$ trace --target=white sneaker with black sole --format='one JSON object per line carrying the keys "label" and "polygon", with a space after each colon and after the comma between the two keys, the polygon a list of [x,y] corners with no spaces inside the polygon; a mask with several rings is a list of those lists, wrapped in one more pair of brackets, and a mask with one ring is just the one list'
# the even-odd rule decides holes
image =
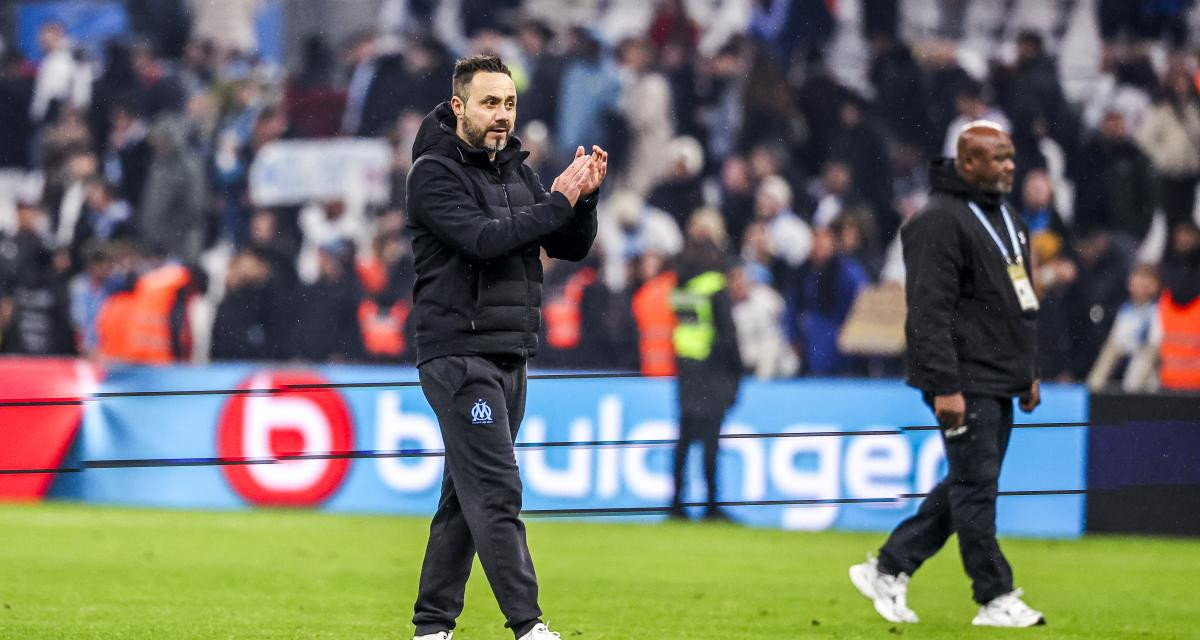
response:
{"label": "white sneaker with black sole", "polygon": [[413,640],[451,640],[453,636],[452,632],[443,631],[438,633],[415,636]]}
{"label": "white sneaker with black sole", "polygon": [[895,623],[919,623],[918,615],[907,606],[907,589],[910,577],[904,573],[895,576],[879,572],[876,558],[868,554],[868,561],[849,567],[849,578],[862,596],[873,602],[876,612],[887,621]]}
{"label": "white sneaker with black sole", "polygon": [[971,623],[976,626],[1019,628],[1046,625],[1043,613],[1033,609],[1021,600],[1023,593],[1022,589],[1017,589],[1010,593],[999,596],[982,606]]}
{"label": "white sneaker with black sole", "polygon": [[521,636],[518,640],[546,640],[557,639],[561,637],[560,633],[550,631],[546,625],[542,623],[538,623],[529,631],[525,634]]}

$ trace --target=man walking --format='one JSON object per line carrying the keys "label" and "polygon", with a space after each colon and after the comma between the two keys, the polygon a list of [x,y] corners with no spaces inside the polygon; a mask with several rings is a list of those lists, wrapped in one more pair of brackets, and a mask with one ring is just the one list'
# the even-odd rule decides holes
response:
{"label": "man walking", "polygon": [[542,248],[553,258],[580,261],[588,254],[597,230],[595,207],[607,167],[607,154],[597,146],[589,156],[580,146],[573,161],[546,192],[525,160],[520,141],[512,135],[516,119],[516,90],[508,68],[496,56],[476,56],[457,61],[453,76],[453,97],[426,116],[415,140],[407,193],[416,271],[414,299],[419,376],[424,394],[438,418],[446,450],[442,490],[423,562],[414,619],[417,640],[449,640],[463,606],[465,585],[476,552],[509,627],[519,640],[545,640],[558,637],[541,622],[536,579],[521,519],[522,487],[512,446],[526,407],[527,359],[535,354],[541,316]]}
{"label": "man walking", "polygon": [[1021,590],[1014,590],[1012,572],[996,541],[996,504],[999,476],[1012,425],[1014,397],[1019,397],[1022,410],[1030,413],[1040,402],[1034,364],[1038,302],[1030,280],[1028,230],[1003,202],[1013,183],[1014,149],[1010,138],[996,123],[977,121],[964,126],[957,144],[957,159],[938,161],[931,171],[932,196],[928,207],[902,228],[907,298],[908,383],[922,391],[941,427],[949,471],[912,516],[897,526],[876,557],[849,569],[851,581],[882,617],[892,622],[918,622],[918,617],[907,605],[907,585],[914,572],[956,532],[964,567],[972,582],[973,598],[982,606],[972,623],[977,626],[1024,627],[1044,624],[1044,617],[1021,601]]}

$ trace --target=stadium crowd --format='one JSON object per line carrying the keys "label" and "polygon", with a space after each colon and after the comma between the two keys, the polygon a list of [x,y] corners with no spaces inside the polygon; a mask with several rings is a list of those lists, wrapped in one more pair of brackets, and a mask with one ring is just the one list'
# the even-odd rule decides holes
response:
{"label": "stadium crowd", "polygon": [[[406,329],[414,269],[405,226],[405,181],[419,119],[449,95],[452,62],[468,53],[496,52],[512,67],[520,96],[516,132],[546,181],[579,144],[608,148],[613,166],[601,197],[599,238],[589,259],[578,265],[546,260],[544,339],[535,366],[672,373],[672,267],[688,236],[706,235],[727,249],[742,360],[755,376],[899,374],[898,350],[857,348],[842,338],[853,314],[869,326],[902,323],[904,276],[897,231],[926,201],[928,160],[952,152],[961,125],[983,117],[1008,127],[1016,143],[1018,176],[1011,202],[1031,228],[1040,298],[1040,361],[1044,379],[1108,382],[1117,374],[1128,388],[1153,388],[1164,321],[1192,322],[1184,311],[1200,294],[1200,235],[1195,218],[1200,162],[1200,52],[1193,2],[1040,2],[1054,19],[1015,30],[1004,13],[1019,2],[793,0],[572,3],[573,12],[555,11],[555,2],[460,0],[448,19],[440,2],[408,2],[401,27],[366,31],[333,44],[317,32],[304,39],[295,63],[285,71],[256,57],[253,0],[211,0],[186,13],[180,0],[140,14],[129,1],[134,33],[106,43],[94,60],[55,23],[42,26],[36,63],[7,48],[0,73],[0,349],[9,354],[81,354],[107,361],[162,362],[200,359],[408,362],[412,340]],[[261,150],[280,139],[383,137],[392,149],[390,198],[380,207],[350,197],[283,207],[261,207],[250,197],[250,169]],[[1092,66],[1083,72],[1068,43],[1090,27]],[[855,306],[868,292],[879,304]],[[923,23],[919,7],[937,8]]]}

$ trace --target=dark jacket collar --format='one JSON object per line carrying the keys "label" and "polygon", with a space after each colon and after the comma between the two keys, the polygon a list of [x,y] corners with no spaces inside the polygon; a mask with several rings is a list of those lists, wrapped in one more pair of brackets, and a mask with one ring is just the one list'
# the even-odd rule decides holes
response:
{"label": "dark jacket collar", "polygon": [[[442,155],[465,164],[491,169],[492,163],[486,151],[469,145],[456,135],[457,119],[447,101],[443,102],[425,116],[415,138],[413,146],[413,158],[414,162],[423,155],[430,154]],[[510,135],[507,146],[496,154],[495,166],[503,167],[515,161],[519,164],[529,155],[522,147],[521,141],[514,135]]]}
{"label": "dark jacket collar", "polygon": [[942,193],[960,199],[976,203],[985,209],[992,210],[998,209],[1003,202],[1003,194],[983,191],[967,183],[957,172],[952,158],[942,158],[932,162],[930,170],[930,183],[932,190],[936,193]]}

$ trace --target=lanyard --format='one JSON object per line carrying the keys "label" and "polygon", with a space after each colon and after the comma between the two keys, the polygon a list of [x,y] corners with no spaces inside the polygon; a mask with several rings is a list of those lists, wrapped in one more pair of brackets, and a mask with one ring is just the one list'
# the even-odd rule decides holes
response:
{"label": "lanyard", "polygon": [[980,208],[973,202],[968,202],[969,207],[999,248],[1007,264],[1023,264],[1023,257],[1012,220],[1006,206],[1001,205],[1001,211],[1015,254],[1015,259],[1010,253],[1008,248],[1002,240],[994,227],[988,220]]}

